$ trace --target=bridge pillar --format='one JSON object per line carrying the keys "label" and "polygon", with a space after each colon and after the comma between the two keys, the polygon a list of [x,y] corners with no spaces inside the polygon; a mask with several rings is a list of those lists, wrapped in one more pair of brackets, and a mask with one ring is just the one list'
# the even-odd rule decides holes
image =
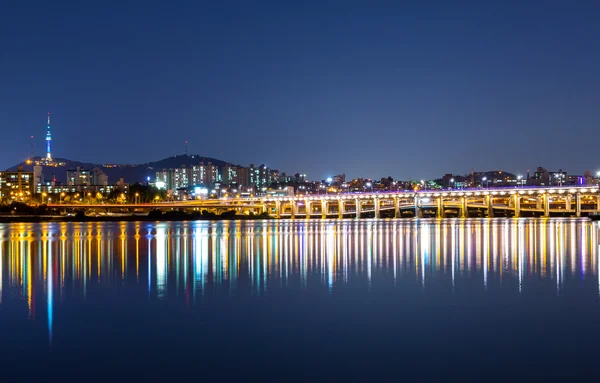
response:
{"label": "bridge pillar", "polygon": [[581,193],[578,192],[576,195],[576,216],[579,217],[581,216]]}
{"label": "bridge pillar", "polygon": [[542,210],[542,203],[544,198],[542,197],[544,196],[538,196],[536,199],[536,209],[538,210]]}
{"label": "bridge pillar", "polygon": [[307,199],[305,202],[306,219],[310,219],[311,217],[312,210],[311,201]]}
{"label": "bridge pillar", "polygon": [[381,204],[380,198],[376,197],[374,197],[374,202],[375,218],[380,218],[380,202]]}
{"label": "bridge pillar", "polygon": [[543,195],[544,201],[544,217],[550,217],[550,195],[546,193]]}
{"label": "bridge pillar", "polygon": [[443,218],[445,217],[443,203],[443,197],[441,196],[440,195],[437,199],[437,210],[436,214],[437,218]]}
{"label": "bridge pillar", "polygon": [[467,198],[465,197],[461,197],[461,212],[462,218],[468,218],[469,216],[467,204]]}
{"label": "bridge pillar", "polygon": [[566,211],[571,211],[572,209],[572,197],[569,195],[565,197],[565,207]]}
{"label": "bridge pillar", "polygon": [[414,197],[415,201],[415,218],[423,218],[423,216],[421,208],[420,208],[418,195],[416,192]]}
{"label": "bridge pillar", "polygon": [[338,218],[341,219],[344,217],[345,209],[345,203],[344,199],[339,199],[338,202]]}
{"label": "bridge pillar", "polygon": [[291,209],[291,219],[295,219],[297,212],[297,201],[294,199],[290,199]]}
{"label": "bridge pillar", "polygon": [[361,199],[357,198],[355,200],[356,218],[360,218],[361,212],[361,205],[360,200]]}
{"label": "bridge pillar", "polygon": [[281,211],[282,205],[280,200],[277,200],[276,203],[276,218],[281,218]]}
{"label": "bridge pillar", "polygon": [[399,199],[398,197],[394,197],[394,218],[401,218],[400,211]]}
{"label": "bridge pillar", "polygon": [[327,218],[328,208],[328,204],[327,200],[321,200],[321,218],[323,219]]}
{"label": "bridge pillar", "polygon": [[520,216],[520,202],[521,198],[519,194],[514,194],[514,206],[515,212],[514,216],[515,218],[519,218]]}
{"label": "bridge pillar", "polygon": [[268,211],[267,206],[268,205],[264,202],[262,202],[262,207],[261,205],[262,213],[264,213]]}
{"label": "bridge pillar", "polygon": [[492,218],[494,217],[493,204],[493,200],[491,195],[487,195],[486,198],[487,212],[488,218]]}

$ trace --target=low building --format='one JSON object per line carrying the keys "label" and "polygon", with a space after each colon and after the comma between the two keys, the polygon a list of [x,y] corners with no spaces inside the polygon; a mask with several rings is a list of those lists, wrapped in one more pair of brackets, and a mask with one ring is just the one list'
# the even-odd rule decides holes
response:
{"label": "low building", "polygon": [[532,176],[527,179],[527,185],[538,186],[560,186],[568,183],[568,177],[567,173],[561,169],[557,171],[549,171],[542,167],[538,167]]}

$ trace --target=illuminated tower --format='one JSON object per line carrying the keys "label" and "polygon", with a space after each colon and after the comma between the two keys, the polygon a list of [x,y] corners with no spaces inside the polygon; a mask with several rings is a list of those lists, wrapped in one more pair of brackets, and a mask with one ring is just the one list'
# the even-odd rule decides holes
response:
{"label": "illuminated tower", "polygon": [[50,128],[51,130],[50,121],[50,112],[48,112],[47,130],[46,139],[46,147],[47,151],[46,158],[49,162],[50,161],[52,160],[51,151],[51,141],[52,141]]}

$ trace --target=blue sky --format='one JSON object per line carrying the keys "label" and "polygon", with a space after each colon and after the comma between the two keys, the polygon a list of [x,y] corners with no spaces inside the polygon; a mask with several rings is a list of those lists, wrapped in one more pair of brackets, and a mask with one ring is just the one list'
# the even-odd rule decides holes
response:
{"label": "blue sky", "polygon": [[0,18],[0,168],[11,166],[29,156],[31,135],[35,135],[35,152],[43,154],[46,112],[53,112],[54,156],[100,163],[141,163],[183,153],[186,139],[191,152],[245,165],[263,163],[291,174],[299,172],[316,179],[343,172],[352,177],[432,178],[443,174],[500,169],[520,174],[539,166],[565,169],[574,174],[600,168],[597,151],[600,95],[600,2],[517,1],[318,1],[190,2],[126,1],[97,3],[13,1],[4,6]]}

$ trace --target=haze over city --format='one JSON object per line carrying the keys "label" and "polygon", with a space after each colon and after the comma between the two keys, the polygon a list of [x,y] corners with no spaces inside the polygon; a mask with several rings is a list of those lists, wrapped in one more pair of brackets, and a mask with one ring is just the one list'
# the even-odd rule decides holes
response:
{"label": "haze over city", "polygon": [[1,7],[0,107],[0,169],[22,162],[29,154],[33,134],[36,155],[43,155],[47,111],[53,112],[53,152],[59,157],[98,163],[141,163],[183,153],[186,139],[191,152],[239,164],[262,163],[289,173],[302,172],[317,180],[343,172],[349,177],[434,178],[443,174],[498,169],[522,174],[537,166],[579,173],[600,167],[594,154],[598,137],[599,72],[600,4],[592,2],[428,2],[299,2],[177,2],[121,2],[117,8],[78,2],[12,2]]}

